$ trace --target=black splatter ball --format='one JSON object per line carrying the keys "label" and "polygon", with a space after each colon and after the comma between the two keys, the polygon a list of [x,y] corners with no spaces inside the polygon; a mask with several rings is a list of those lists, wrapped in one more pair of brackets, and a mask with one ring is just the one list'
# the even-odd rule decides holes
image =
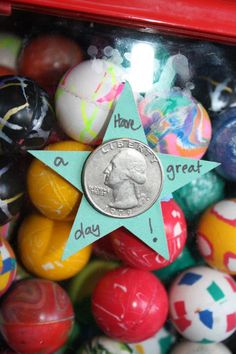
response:
{"label": "black splatter ball", "polygon": [[229,47],[200,41],[198,44],[193,45],[190,58],[192,69],[194,74],[191,81],[192,81],[194,88],[191,94],[205,107],[213,119],[216,112],[220,112],[227,108],[235,105],[236,99],[236,83],[235,76],[236,72],[232,64],[232,59],[229,60]]}
{"label": "black splatter ball", "polygon": [[0,156],[0,225],[3,225],[7,223],[19,212],[23,202],[24,196],[24,186],[23,179],[16,164],[13,160],[11,161],[4,156]]}
{"label": "black splatter ball", "polygon": [[49,101],[47,93],[37,85],[34,81],[24,77],[16,76],[4,76],[0,78],[0,142],[2,151],[11,152],[20,152],[31,149],[39,149],[45,146],[52,130],[54,122],[54,113]]}
{"label": "black splatter ball", "polygon": [[213,113],[222,111],[230,107],[235,105],[236,101],[236,84],[235,75],[233,71],[227,68],[220,66],[206,66],[199,74],[194,80],[194,87],[193,94],[204,106],[209,112],[212,116]]}

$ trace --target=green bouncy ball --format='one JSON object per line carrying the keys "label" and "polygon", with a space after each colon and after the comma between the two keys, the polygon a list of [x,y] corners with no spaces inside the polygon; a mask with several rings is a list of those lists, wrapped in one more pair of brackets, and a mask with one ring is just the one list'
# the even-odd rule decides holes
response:
{"label": "green bouncy ball", "polygon": [[213,171],[211,171],[206,174],[194,180],[177,191],[173,195],[175,200],[179,205],[182,209],[188,222],[191,222],[200,216],[200,214],[212,204],[220,200],[224,199],[225,193],[224,189],[225,187],[225,183],[223,179]]}

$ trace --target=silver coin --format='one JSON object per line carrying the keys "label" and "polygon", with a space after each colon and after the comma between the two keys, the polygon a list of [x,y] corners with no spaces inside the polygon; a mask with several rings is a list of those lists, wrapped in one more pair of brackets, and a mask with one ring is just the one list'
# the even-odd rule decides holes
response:
{"label": "silver coin", "polygon": [[94,208],[107,215],[118,218],[126,218],[136,216],[148,210],[157,200],[161,192],[163,181],[163,173],[161,163],[155,153],[145,144],[137,140],[126,138],[110,140],[101,145],[90,154],[84,165],[82,177],[82,182],[85,195]]}

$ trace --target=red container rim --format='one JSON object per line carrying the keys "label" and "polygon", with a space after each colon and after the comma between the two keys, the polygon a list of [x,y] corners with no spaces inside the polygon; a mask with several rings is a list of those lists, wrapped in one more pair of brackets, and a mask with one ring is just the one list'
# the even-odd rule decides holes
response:
{"label": "red container rim", "polygon": [[200,38],[204,38],[232,43],[236,43],[236,1],[232,0],[180,0],[176,1],[160,0],[131,0],[127,1],[123,0],[67,0],[0,0],[0,13],[5,14],[10,14],[13,9],[23,9],[37,12],[53,14],[68,17],[83,19],[128,27],[138,28],[142,28],[148,31],[162,31],[170,33]]}

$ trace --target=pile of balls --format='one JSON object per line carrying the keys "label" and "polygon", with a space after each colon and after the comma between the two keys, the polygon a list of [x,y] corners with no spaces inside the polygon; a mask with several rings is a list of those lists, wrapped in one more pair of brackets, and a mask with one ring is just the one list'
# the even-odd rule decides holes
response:
{"label": "pile of balls", "polygon": [[236,179],[236,109],[228,105],[216,112],[213,119],[209,117],[210,110],[204,108],[200,102],[185,90],[171,86],[166,94],[155,92],[155,96],[137,92],[137,105],[149,146],[157,152],[199,159],[203,157],[222,163],[217,170],[195,180],[176,192],[161,204],[170,257],[167,261],[124,228],[120,228],[64,260],[61,259],[82,195],[77,189],[48,167],[27,153],[31,149],[42,149],[66,151],[91,151],[101,142],[114,105],[123,88],[127,73],[124,67],[104,59],[89,60],[79,44],[73,39],[60,34],[44,34],[23,42],[15,34],[1,33],[0,39],[0,293],[0,353],[45,354],[53,353],[102,354],[180,354],[188,353],[231,354],[226,341],[236,330],[236,284],[234,278],[236,274],[236,201],[232,187]]}

